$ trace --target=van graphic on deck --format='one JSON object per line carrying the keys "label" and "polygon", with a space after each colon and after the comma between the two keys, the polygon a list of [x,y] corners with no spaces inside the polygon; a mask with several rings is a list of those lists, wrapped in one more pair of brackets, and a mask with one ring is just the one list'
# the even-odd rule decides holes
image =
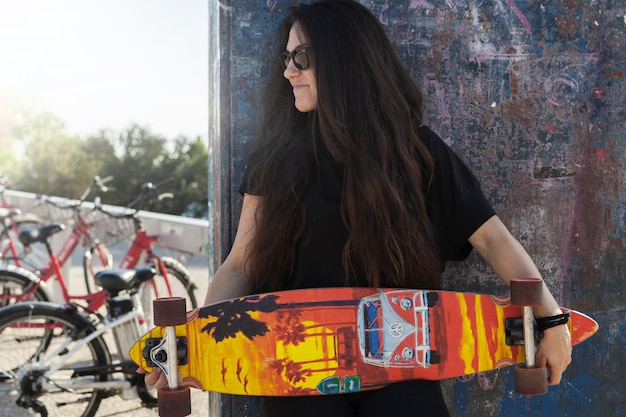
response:
{"label": "van graphic on deck", "polygon": [[364,362],[383,367],[399,367],[418,366],[426,368],[431,365],[431,356],[428,317],[428,299],[426,291],[406,290],[389,291],[385,292],[381,291],[377,294],[362,298],[358,308],[358,325],[360,352]]}

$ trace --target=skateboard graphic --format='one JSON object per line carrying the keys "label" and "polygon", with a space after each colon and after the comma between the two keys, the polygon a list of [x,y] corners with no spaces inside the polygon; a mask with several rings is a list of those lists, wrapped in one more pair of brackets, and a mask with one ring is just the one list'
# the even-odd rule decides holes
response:
{"label": "skateboard graphic", "polygon": [[[160,299],[155,302],[155,324],[162,326],[153,328],[130,349],[131,358],[141,367],[149,369],[159,366],[167,373],[176,374],[176,365],[185,385],[204,390],[233,394],[275,396],[322,395],[355,392],[378,388],[393,382],[410,379],[441,380],[523,363],[527,364],[516,367],[516,384],[518,392],[530,395],[546,393],[546,368],[534,369],[534,344],[539,335],[534,331],[531,305],[538,303],[527,292],[537,292],[539,280],[520,280],[522,290],[511,290],[523,298],[512,305],[510,298],[468,293],[422,290],[360,288],[327,288],[295,290],[261,294],[226,301],[185,312],[184,299]],[[598,329],[597,322],[582,313],[565,309],[570,315],[569,325],[573,346],[591,337]],[[163,395],[177,392],[176,379],[170,376],[170,388]],[[178,363],[168,360],[171,352],[176,352]],[[165,404],[161,415],[186,415],[169,413]],[[159,407],[167,402],[159,391]],[[525,353],[524,343],[530,343],[529,354]],[[530,375],[517,375],[517,368]],[[528,281],[535,289],[526,290]]]}

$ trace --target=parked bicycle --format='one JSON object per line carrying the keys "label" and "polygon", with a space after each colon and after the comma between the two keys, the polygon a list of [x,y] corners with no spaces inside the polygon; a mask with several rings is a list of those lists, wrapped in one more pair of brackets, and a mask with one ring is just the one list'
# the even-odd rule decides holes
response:
{"label": "parked bicycle", "polygon": [[[0,383],[0,390],[3,406],[12,416],[31,415],[32,410],[44,417],[93,417],[104,398],[118,394],[122,399],[140,398],[144,406],[152,407],[156,405],[154,392],[146,387],[143,377],[135,372],[136,368],[128,356],[128,352],[133,343],[148,329],[139,295],[142,286],[153,279],[156,270],[152,267],[136,270],[105,270],[97,273],[94,281],[107,295],[107,313],[104,317],[82,310],[47,302],[27,302],[13,305],[0,309],[0,375],[4,375],[4,381]],[[116,355],[112,349],[111,333],[114,340]]]}
{"label": "parked bicycle", "polygon": [[[152,317],[143,310],[145,305],[151,310],[152,299],[158,296],[185,295],[190,305],[196,306],[193,282],[185,267],[175,260],[157,256],[152,249],[152,244],[158,241],[158,237],[146,233],[136,215],[138,210],[134,209],[129,213],[113,213],[96,203],[96,211],[110,215],[112,219],[123,221],[132,220],[137,235],[128,251],[127,263],[142,264],[145,255],[150,267],[137,270],[129,269],[99,271],[94,276],[93,285],[98,291],[75,298],[67,293],[67,288],[61,285],[66,305],[31,299],[45,300],[48,292],[44,290],[46,283],[37,276],[25,275],[22,268],[11,266],[0,271],[0,301],[9,305],[0,310],[0,390],[3,400],[9,398],[20,407],[16,410],[11,410],[11,414],[38,412],[42,416],[74,416],[89,417],[95,414],[103,398],[116,395],[126,400],[138,396],[146,407],[156,405],[155,395],[145,385],[143,378],[135,373],[136,366],[128,359],[128,349],[148,328],[148,320]],[[49,237],[63,228],[60,224],[53,224],[40,228],[36,236],[46,247],[58,277],[62,275],[49,244]],[[162,184],[145,184],[133,204],[147,199],[164,197],[158,191]],[[21,301],[12,290],[11,285],[22,288]],[[175,285],[185,288],[177,293]],[[101,306],[106,306],[106,313],[102,313]]]}
{"label": "parked bicycle", "polygon": [[[154,248],[159,243],[159,235],[147,233],[138,214],[140,207],[172,197],[170,193],[161,193],[162,189],[173,182],[171,178],[155,184],[149,182],[142,185],[139,193],[127,207],[122,212],[114,212],[96,203],[95,210],[104,215],[96,227],[101,231],[102,240],[119,240],[121,236],[129,236],[127,231],[132,230],[131,235],[132,239],[125,254],[117,267],[123,269],[135,268],[145,264],[154,266],[159,276],[147,283],[142,294],[142,301],[148,317],[152,317],[152,299],[174,295],[186,297],[189,306],[193,308],[197,307],[195,292],[197,287],[188,270],[180,261],[168,256],[158,256]],[[97,291],[93,281],[93,274],[85,273],[85,285],[88,292]],[[86,255],[84,267],[85,271],[92,271],[92,257]]]}
{"label": "parked bicycle", "polygon": [[[20,219],[21,215],[21,210],[17,209],[12,209],[0,207],[0,263],[12,263],[18,266],[22,266],[25,255],[25,250],[17,238],[20,228],[24,225]],[[39,226],[39,222],[33,225]]]}
{"label": "parked bicycle", "polygon": [[7,176],[0,172],[0,263],[5,264],[10,263],[19,266],[25,266],[30,267],[34,265],[29,257],[30,253],[19,241],[17,237],[20,230],[38,227],[43,224],[43,220],[36,215],[31,213],[22,213],[22,210],[6,202],[5,193],[9,184],[9,180]]}
{"label": "parked bicycle", "polygon": [[[64,229],[64,225],[56,223],[20,233],[19,240],[27,246],[39,243],[44,245],[49,258],[48,266],[37,273],[11,265],[0,266],[0,307],[30,300],[39,301],[56,301],[47,283],[53,278],[58,285],[61,298],[58,302],[75,304],[93,313],[103,306],[106,298],[102,289],[97,290],[93,284],[93,271],[111,266],[109,251],[100,241],[89,234],[97,222],[89,223],[80,212],[82,205],[77,203],[72,205],[77,211],[72,233],[57,256],[52,249],[50,241],[51,237]],[[157,272],[155,278],[146,282],[140,290],[141,300],[151,319],[152,299],[175,295],[185,297],[190,305],[195,308],[197,304],[195,293],[196,286],[189,271],[178,261],[169,257],[160,257],[153,251],[153,244],[158,242],[158,236],[148,234],[143,227],[137,215],[137,209],[133,208],[131,212],[119,214],[105,210],[100,204],[95,204],[96,212],[118,222],[132,222],[135,232],[135,236],[119,266],[121,268],[133,268],[145,265],[154,266]],[[80,239],[88,239],[84,258],[83,275],[87,285],[87,291],[80,293],[70,293],[62,266],[69,258]],[[131,204],[135,208],[144,200],[164,197],[157,190],[169,181],[158,184],[148,184],[143,186],[140,193]],[[97,177],[93,183],[102,185]],[[94,260],[99,263],[99,267],[95,267]],[[80,200],[86,198],[85,193]]]}
{"label": "parked bicycle", "polygon": [[61,290],[62,302],[73,300],[82,300],[89,301],[89,308],[99,308],[103,302],[101,295],[96,297],[89,294],[69,294],[67,282],[63,272],[63,266],[70,260],[71,256],[78,247],[86,247],[89,254],[98,254],[95,258],[91,255],[90,267],[83,272],[91,274],[97,269],[108,268],[112,267],[113,259],[108,248],[90,234],[91,224],[83,214],[83,204],[94,189],[106,192],[106,183],[112,178],[105,178],[95,177],[78,201],[67,203],[62,203],[43,196],[37,205],[46,204],[72,213],[68,220],[72,219],[72,230],[58,254],[53,251],[51,243],[51,236],[64,230],[65,226],[60,223],[54,223],[43,226],[24,228],[20,229],[18,239],[25,249],[25,253],[33,252],[32,247],[36,244],[42,244],[45,249],[46,266],[42,268],[32,268],[32,264],[26,263],[24,268],[8,264],[0,266],[0,306],[4,306],[18,302],[29,300],[54,301],[54,296],[46,283],[55,279]]}

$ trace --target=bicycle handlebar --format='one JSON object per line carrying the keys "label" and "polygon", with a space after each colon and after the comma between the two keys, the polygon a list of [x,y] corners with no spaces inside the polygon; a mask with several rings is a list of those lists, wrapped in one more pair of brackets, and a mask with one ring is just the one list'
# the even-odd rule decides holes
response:
{"label": "bicycle handlebar", "polygon": [[[139,210],[138,206],[140,202],[149,199],[159,201],[173,197],[173,193],[159,193],[160,189],[175,182],[175,177],[169,177],[164,180],[155,184],[151,182],[147,182],[142,184],[140,192],[125,208],[134,210],[132,212],[118,213],[107,211],[97,196],[94,200],[94,209],[114,218],[134,218]],[[113,175],[102,178],[95,176],[92,180],[92,184],[88,187],[79,199],[69,203],[66,200],[62,202],[52,200],[50,196],[39,195],[38,200],[54,206],[60,209],[71,209],[75,211],[79,210],[82,205],[94,189],[98,189],[102,192],[106,192],[110,189],[105,185],[113,179]]]}
{"label": "bicycle handlebar", "polygon": [[129,203],[126,207],[129,208],[136,208],[139,203],[149,198],[159,201],[170,196],[174,196],[170,193],[159,194],[159,190],[164,187],[174,182],[176,180],[172,177],[170,177],[156,184],[149,182],[142,184],[141,191],[137,197]]}
{"label": "bicycle handlebar", "polygon": [[151,182],[147,182],[142,184],[140,193],[124,208],[131,209],[133,212],[126,212],[116,213],[107,211],[99,201],[95,202],[94,207],[97,210],[110,217],[119,219],[126,218],[136,218],[136,213],[139,211],[138,204],[147,199],[153,199],[159,201],[170,198],[173,198],[173,193],[159,193],[159,189],[160,189],[174,182],[175,180],[172,176],[160,182],[155,184]]}
{"label": "bicycle handlebar", "polygon": [[79,200],[81,203],[85,201],[88,196],[90,195],[94,188],[95,188],[102,192],[106,193],[109,189],[105,184],[113,180],[113,176],[108,176],[104,178],[100,178],[99,176],[95,176],[92,181],[92,183],[84,192],[81,196]]}
{"label": "bicycle handlebar", "polygon": [[156,184],[151,183],[153,182],[149,182],[143,183],[141,187],[142,191],[156,191],[161,188],[174,182],[174,177],[170,177]]}

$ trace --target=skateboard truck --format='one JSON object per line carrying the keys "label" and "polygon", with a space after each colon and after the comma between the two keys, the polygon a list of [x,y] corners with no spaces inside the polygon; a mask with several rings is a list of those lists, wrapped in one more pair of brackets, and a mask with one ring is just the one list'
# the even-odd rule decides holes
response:
{"label": "skateboard truck", "polygon": [[523,310],[523,336],[525,351],[525,364],[514,367],[515,387],[518,394],[525,395],[541,395],[547,393],[547,369],[544,367],[537,367],[535,361],[535,354],[536,346],[535,339],[536,335],[535,330],[535,321],[532,306],[541,304],[543,295],[543,281],[539,278],[529,278],[525,279],[518,279],[510,281],[511,304],[522,306]]}
{"label": "skateboard truck", "polygon": [[[186,324],[186,299],[179,297],[172,297],[168,298],[160,298],[153,301],[154,325],[166,327],[164,339],[150,350],[150,360],[160,368],[167,377],[168,387],[158,390],[158,414],[162,417],[183,417],[191,414],[191,404],[189,387],[178,386],[178,372],[177,368],[180,357],[179,343],[176,335],[175,326]],[[168,352],[176,352],[176,355],[167,355]],[[178,360],[171,360],[175,356]],[[165,363],[160,361],[164,359]]]}
{"label": "skateboard truck", "polygon": [[[168,350],[164,348],[165,342],[165,338],[150,338],[145,340],[145,347],[142,351],[142,356],[146,361],[146,365],[150,367],[161,367],[160,364],[164,364],[168,359]],[[178,366],[188,365],[187,337],[176,337],[177,354]]]}
{"label": "skateboard truck", "polygon": [[[506,342],[507,346],[515,346],[524,345],[524,317],[505,318]],[[534,337],[535,343],[538,343],[541,338],[543,334],[542,333],[537,326],[534,326]]]}

